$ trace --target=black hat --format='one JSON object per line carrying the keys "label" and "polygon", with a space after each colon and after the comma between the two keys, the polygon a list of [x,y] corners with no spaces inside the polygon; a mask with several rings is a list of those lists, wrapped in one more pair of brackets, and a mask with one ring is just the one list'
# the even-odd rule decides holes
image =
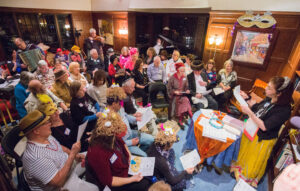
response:
{"label": "black hat", "polygon": [[203,69],[204,67],[204,66],[203,62],[199,60],[194,60],[196,61],[192,62],[191,67],[192,70],[194,70],[198,71]]}

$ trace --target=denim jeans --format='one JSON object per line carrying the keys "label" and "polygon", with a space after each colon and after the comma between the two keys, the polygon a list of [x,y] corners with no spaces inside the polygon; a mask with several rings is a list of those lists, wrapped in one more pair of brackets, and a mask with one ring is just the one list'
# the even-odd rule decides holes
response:
{"label": "denim jeans", "polygon": [[132,130],[132,135],[127,139],[132,139],[138,137],[139,139],[139,143],[140,147],[136,146],[130,146],[128,147],[131,153],[134,154],[145,157],[147,157],[147,156],[146,152],[149,147],[154,141],[154,137],[151,135],[145,133],[141,133],[139,134],[137,130]]}

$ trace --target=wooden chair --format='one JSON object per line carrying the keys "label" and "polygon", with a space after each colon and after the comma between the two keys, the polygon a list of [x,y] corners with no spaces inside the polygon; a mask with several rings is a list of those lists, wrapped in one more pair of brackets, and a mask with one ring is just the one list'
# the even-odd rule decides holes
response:
{"label": "wooden chair", "polygon": [[[247,94],[251,96],[251,100],[255,100],[256,103],[258,103],[260,102],[266,97],[264,93],[265,91],[266,86],[267,88],[267,83],[259,79],[256,79],[252,88]],[[233,95],[229,102],[233,105],[241,112],[241,108],[239,103],[237,101]]]}

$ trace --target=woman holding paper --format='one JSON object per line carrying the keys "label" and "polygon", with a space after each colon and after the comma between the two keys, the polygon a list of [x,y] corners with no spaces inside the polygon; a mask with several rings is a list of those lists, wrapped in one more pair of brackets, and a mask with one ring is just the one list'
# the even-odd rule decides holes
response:
{"label": "woman holding paper", "polygon": [[194,168],[188,168],[182,172],[178,172],[175,167],[175,153],[173,149],[172,148],[173,143],[176,142],[176,137],[175,133],[161,130],[156,136],[154,144],[152,144],[147,152],[149,158],[150,157],[155,157],[155,161],[154,174],[158,180],[163,180],[167,183],[171,185],[173,191],[181,190],[185,189],[186,185],[186,179],[194,172]]}
{"label": "woman holding paper", "polygon": [[[241,106],[242,111],[249,116],[249,118],[258,128],[257,134],[254,135],[253,142],[244,133],[241,139],[240,150],[237,160],[231,167],[231,172],[234,172],[235,177],[238,179],[241,177],[253,186],[257,187],[258,183],[264,174],[268,159],[271,153],[273,147],[277,140],[278,134],[281,127],[289,118],[291,114],[291,107],[290,105],[292,101],[293,85],[288,77],[278,77],[276,76],[271,79],[265,90],[266,98],[258,104],[254,104],[250,109],[248,106]],[[249,97],[245,93],[241,92],[242,97],[247,100]]]}
{"label": "woman holding paper", "polygon": [[232,95],[232,90],[236,85],[237,78],[237,74],[234,70],[233,72],[233,63],[231,59],[228,60],[224,62],[224,68],[220,70],[217,76],[217,87],[213,89],[214,94],[215,93],[217,101],[218,101],[219,105],[220,106],[221,106],[228,102]]}
{"label": "woman holding paper", "polygon": [[187,79],[185,75],[185,68],[183,63],[176,63],[176,71],[177,71],[174,75],[173,74],[169,80],[167,87],[170,102],[168,112],[169,116],[169,120],[175,113],[175,115],[179,120],[178,122],[181,127],[183,127],[183,123],[182,122],[184,114],[187,113],[192,119],[192,115],[191,104],[186,94],[190,94],[190,91],[188,87],[188,83]]}
{"label": "woman holding paper", "polygon": [[[70,84],[70,94],[72,98],[70,105],[70,108],[72,119],[77,126],[79,126],[85,122],[88,121],[86,129],[81,139],[82,146],[82,150],[86,151],[88,146],[88,142],[86,140],[88,137],[86,133],[92,131],[92,129],[94,129],[97,119],[101,114],[99,111],[100,111],[100,107],[98,103],[86,93],[85,86],[86,85],[84,85],[78,81],[75,81]],[[77,137],[77,131],[79,130],[73,131],[75,130],[71,131],[75,134],[72,135],[73,138]]]}
{"label": "woman holding paper", "polygon": [[130,153],[127,147],[122,138],[126,133],[127,126],[122,120],[120,115],[115,112],[111,111],[106,113],[102,113],[98,119],[96,128],[93,131],[91,136],[90,145],[87,153],[86,162],[86,180],[95,184],[99,187],[99,190],[107,190],[103,188],[109,187],[110,190],[115,191],[123,191],[127,190],[134,191],[142,191],[147,190],[150,185],[150,181],[144,178],[141,174],[130,176],[129,177],[128,173],[130,166]]}

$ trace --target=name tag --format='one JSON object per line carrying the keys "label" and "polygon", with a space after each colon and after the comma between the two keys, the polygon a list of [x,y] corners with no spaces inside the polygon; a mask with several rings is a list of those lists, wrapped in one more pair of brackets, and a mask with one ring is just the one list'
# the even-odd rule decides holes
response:
{"label": "name tag", "polygon": [[69,135],[70,133],[70,129],[68,128],[66,128],[64,133],[65,135]]}
{"label": "name tag", "polygon": [[113,164],[116,160],[118,158],[116,154],[114,153],[110,159],[111,164]]}

